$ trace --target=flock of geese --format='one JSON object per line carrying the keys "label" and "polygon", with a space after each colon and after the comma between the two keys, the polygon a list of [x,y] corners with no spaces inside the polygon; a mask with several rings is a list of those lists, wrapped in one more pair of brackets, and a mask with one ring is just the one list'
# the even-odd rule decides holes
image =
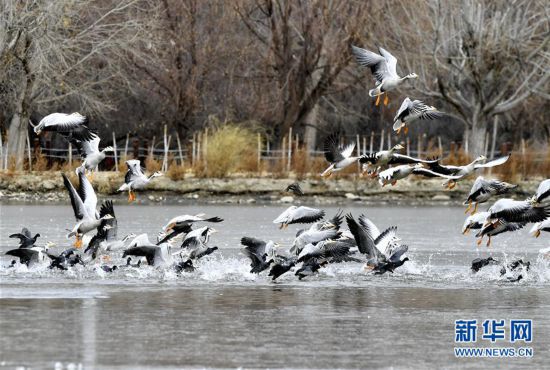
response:
{"label": "flock of geese", "polygon": [[[118,236],[118,222],[112,201],[105,200],[98,209],[98,200],[92,184],[93,173],[112,147],[99,150],[100,139],[96,132],[88,127],[88,118],[78,113],[53,113],[43,118],[34,128],[36,135],[46,130],[61,135],[78,149],[82,157],[82,164],[76,170],[78,186],[74,185],[66,175],[62,174],[64,185],[69,195],[76,222],[66,237],[75,239],[74,245],[56,256],[48,250],[55,244],[48,242],[44,247],[36,244],[40,234],[33,235],[27,228],[9,237],[19,239],[19,247],[8,251],[7,255],[19,258],[19,262],[30,267],[36,264],[49,264],[49,268],[65,270],[77,265],[84,265],[110,272],[123,268],[139,268],[142,263],[156,267],[173,269],[178,273],[195,271],[194,262],[219,250],[218,246],[210,246],[211,236],[217,231],[210,225],[224,221],[218,217],[207,217],[202,214],[177,216],[168,221],[152,242],[147,234]],[[390,226],[382,231],[364,214],[357,217],[340,211],[328,220],[324,210],[309,207],[292,205],[272,221],[283,230],[292,224],[310,225],[298,231],[291,245],[282,246],[272,241],[245,236],[241,240],[242,252],[250,261],[250,273],[258,274],[266,271],[273,281],[292,270],[300,280],[314,274],[328,264],[346,262],[364,264],[364,269],[375,274],[391,273],[410,259],[406,255],[408,248],[397,235],[397,226]],[[324,153],[329,166],[320,176],[326,177],[358,162],[370,178],[376,178],[381,186],[392,185],[409,176],[439,177],[445,180],[443,186],[452,189],[463,179],[467,178],[477,171],[507,163],[509,155],[489,161],[483,156],[476,157],[471,163],[460,166],[445,165],[438,159],[421,159],[399,154],[403,146],[399,144],[390,149],[353,157],[355,144],[342,145],[342,135],[335,133],[325,138]],[[550,178],[541,182],[535,194],[525,200],[502,198],[495,201],[486,211],[477,212],[478,206],[493,198],[513,191],[517,185],[478,176],[465,202],[467,216],[462,229],[463,234],[477,229],[478,245],[487,237],[487,246],[491,245],[491,238],[499,234],[518,230],[533,222],[531,233],[538,238],[543,231],[550,232]],[[397,59],[383,48],[379,48],[379,54],[352,45],[352,52],[360,66],[369,67],[376,80],[375,88],[369,90],[369,96],[376,97],[376,106],[384,94],[384,106],[389,100],[387,93],[409,79],[419,78],[413,73],[400,78],[396,71]],[[406,98],[395,115],[393,129],[399,134],[402,130],[407,133],[409,125],[418,120],[435,120],[445,114],[421,101]],[[160,172],[146,176],[139,160],[128,160],[126,177],[117,191],[128,192],[128,202],[136,200],[135,191],[145,188]],[[499,262],[491,257],[472,261],[472,271],[477,272],[483,267]],[[529,268],[529,263],[519,260],[503,267],[504,271]],[[299,183],[294,183],[284,189],[298,196],[304,195]],[[10,267],[16,266],[17,260],[12,260]],[[113,259],[118,259],[119,265],[113,264]]]}

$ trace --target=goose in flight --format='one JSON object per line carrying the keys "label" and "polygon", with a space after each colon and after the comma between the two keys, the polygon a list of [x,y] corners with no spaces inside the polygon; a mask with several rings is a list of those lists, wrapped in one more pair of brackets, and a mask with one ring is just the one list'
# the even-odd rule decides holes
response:
{"label": "goose in flight", "polygon": [[318,230],[316,226],[318,224],[314,224],[310,229],[306,230],[300,230],[297,235],[289,252],[297,255],[301,253],[302,249],[309,244],[316,244],[322,241],[330,239],[336,239],[340,234],[339,230],[335,229],[328,229]]}
{"label": "goose in flight", "polygon": [[517,185],[511,184],[497,180],[486,180],[480,175],[475,181],[471,189],[467,199],[463,204],[468,204],[465,214],[469,212],[471,208],[473,203],[476,204],[471,214],[475,214],[477,210],[478,204],[487,202],[492,196],[504,194],[513,189],[517,188]]}
{"label": "goose in flight", "polygon": [[447,180],[444,184],[448,189],[453,189],[456,185],[457,181],[470,175],[477,170],[485,168],[489,168],[504,164],[511,157],[509,155],[492,160],[486,163],[480,163],[486,161],[486,156],[480,155],[469,164],[461,166],[441,165],[438,160],[437,162],[427,164],[430,170],[437,173],[452,176],[456,176],[457,178]]}
{"label": "goose in flight", "polygon": [[351,156],[355,148],[354,142],[343,147],[339,143],[339,134],[335,133],[326,138],[324,144],[324,151],[325,159],[331,164],[321,175],[322,177],[329,176],[334,172],[340,171],[352,164],[356,162],[360,158],[357,156]]}
{"label": "goose in flight", "polygon": [[531,201],[534,205],[538,206],[540,204],[547,203],[545,202],[550,202],[550,179],[546,179],[539,184],[536,194],[533,197]]}
{"label": "goose in flight", "polygon": [[450,176],[433,171],[423,168],[422,163],[403,165],[389,168],[383,171],[378,174],[378,179],[380,184],[383,187],[388,184],[395,185],[397,181],[405,178],[412,174],[419,175],[427,177],[440,177],[448,179],[457,179],[460,177],[454,176]]}
{"label": "goose in flight", "polygon": [[84,174],[84,170],[81,168],[76,171],[79,177],[79,190],[77,191],[65,174],[62,174],[64,184],[69,194],[75,217],[77,222],[67,237],[69,238],[75,235],[76,239],[74,246],[78,248],[82,247],[82,236],[87,233],[99,227],[104,220],[114,218],[110,214],[106,214],[100,217],[96,209],[97,205],[97,197],[91,184]]}
{"label": "goose in flight", "polygon": [[435,107],[426,105],[421,100],[411,100],[410,98],[406,97],[395,116],[394,121],[393,129],[398,135],[403,128],[405,134],[408,134],[408,125],[413,122],[419,120],[434,120],[443,117],[443,113],[437,110]]}
{"label": "goose in flight", "polygon": [[163,230],[166,232],[176,231],[174,230],[177,229],[183,228],[186,226],[190,226],[196,223],[202,222],[219,223],[225,221],[221,218],[216,216],[212,217],[206,218],[203,213],[195,215],[182,215],[174,217],[164,226],[163,225]]}
{"label": "goose in flight", "polygon": [[96,134],[92,134],[92,138],[88,140],[84,140],[72,139],[71,142],[77,149],[81,156],[83,160],[81,167],[90,172],[94,171],[97,167],[105,158],[108,152],[112,152],[114,151],[113,147],[109,146],[100,151],[99,148],[100,138]]}
{"label": "goose in flight", "polygon": [[195,230],[193,230],[187,234],[186,234],[180,248],[195,248],[201,245],[206,245],[209,241],[211,235],[217,232],[217,230],[210,227],[206,226]]}
{"label": "goose in flight", "polygon": [[[369,90],[369,96],[373,97],[377,97],[375,104],[378,106],[380,101],[380,96],[387,92],[396,88],[404,81],[408,79],[414,79],[419,77],[415,73],[411,73],[401,78],[397,73],[396,69],[397,65],[397,60],[394,56],[384,49],[380,47],[378,48],[380,54],[361,48],[352,45],[352,52],[358,64],[364,67],[369,67],[376,80],[376,88]],[[389,99],[386,93],[384,100],[384,105],[389,104]]]}
{"label": "goose in flight", "polygon": [[325,215],[325,211],[313,208],[302,206],[299,207],[295,206],[290,206],[275,219],[272,223],[280,224],[279,228],[282,229],[288,227],[289,224],[300,223],[304,224],[317,222],[322,219]]}
{"label": "goose in flight", "polygon": [[127,172],[125,176],[125,183],[116,191],[120,192],[127,191],[129,196],[128,201],[131,202],[136,200],[134,190],[142,189],[146,187],[153,178],[157,177],[162,176],[162,173],[157,171],[148,177],[142,172],[141,164],[139,160],[127,160],[126,164],[128,168]]}
{"label": "goose in flight", "polygon": [[544,221],[546,218],[550,217],[550,205],[546,207],[534,207],[529,200],[520,201],[507,198],[503,198],[496,201],[488,210],[488,214],[485,224],[491,223],[495,224],[500,221],[504,221],[508,223],[513,222],[521,222],[532,223]]}
{"label": "goose in flight", "polygon": [[55,132],[63,136],[66,140],[70,141],[74,139],[83,141],[92,139],[97,136],[94,131],[91,130],[87,127],[88,119],[79,113],[75,112],[70,114],[60,113],[53,113],[46,116],[34,127],[34,131],[38,136],[42,131],[51,132]]}
{"label": "goose in flight", "polygon": [[304,194],[298,182],[295,182],[291,184],[286,187],[285,192],[290,192],[298,196],[303,196]]}
{"label": "goose in flight", "polygon": [[531,229],[529,233],[538,238],[540,235],[542,231],[549,232],[550,232],[550,218],[538,223],[536,223]]}
{"label": "goose in flight", "polygon": [[385,169],[390,165],[399,165],[423,163],[434,163],[438,160],[425,160],[404,155],[396,153],[396,151],[404,148],[401,144],[397,144],[391,149],[363,155],[359,158],[359,162],[363,165],[363,171],[371,170],[374,166],[375,170],[370,172],[372,177],[376,177],[379,171]]}
{"label": "goose in flight", "polygon": [[501,220],[499,220],[493,223],[485,223],[480,230],[475,236],[479,238],[476,245],[481,245],[484,236],[488,236],[488,240],[486,245],[488,248],[491,244],[491,237],[506,232],[510,232],[518,230],[522,228],[526,225],[526,222],[508,222]]}
{"label": "goose in flight", "polygon": [[477,230],[482,228],[486,220],[489,215],[489,212],[479,212],[481,213],[476,213],[471,215],[467,217],[463,225],[462,229],[462,233],[463,235],[467,235],[468,234],[470,230]]}
{"label": "goose in flight", "polygon": [[32,247],[40,236],[39,232],[33,237],[30,232],[26,227],[23,227],[21,233],[16,233],[9,235],[9,238],[17,238],[21,241],[20,242],[19,248],[28,248]]}
{"label": "goose in flight", "polygon": [[250,266],[251,268],[250,273],[259,273],[267,269],[275,261],[272,257],[274,254],[274,249],[276,248],[276,244],[272,241],[265,242],[261,240],[255,238],[249,237],[243,237],[241,240],[241,244],[245,247],[241,249],[244,255],[249,258],[251,262]]}

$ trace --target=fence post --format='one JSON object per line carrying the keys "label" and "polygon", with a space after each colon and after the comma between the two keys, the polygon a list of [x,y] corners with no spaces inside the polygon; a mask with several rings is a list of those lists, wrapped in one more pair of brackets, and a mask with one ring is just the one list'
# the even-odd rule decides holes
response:
{"label": "fence post", "polygon": [[389,151],[392,147],[391,140],[391,135],[389,131],[388,131],[387,135],[388,143],[388,149]]}
{"label": "fence post", "polygon": [[371,131],[370,142],[370,147],[369,152],[371,153],[373,152],[374,138],[374,131]]}
{"label": "fence post", "polygon": [[[360,157],[361,155],[361,147],[360,138],[359,134],[356,134],[356,144],[357,156]],[[360,172],[360,164],[358,160],[357,163],[358,172]]]}
{"label": "fence post", "polygon": [[363,146],[362,147],[362,153],[363,155],[366,154],[366,149],[367,145],[366,142],[366,138],[367,137],[363,136],[362,141]]}
{"label": "fence post", "polygon": [[496,139],[498,131],[499,117],[500,116],[496,115],[494,116],[493,129],[493,133],[491,147],[490,158],[494,158],[495,154]]}
{"label": "fence post", "polygon": [[208,146],[208,132],[209,130],[207,126],[205,129],[205,131],[203,134],[202,153],[205,170],[207,170],[208,166],[207,160]]}
{"label": "fence post", "polygon": [[139,139],[134,139],[133,141],[133,145],[134,159],[139,160],[140,160],[139,145]]}
{"label": "fence post", "polygon": [[124,160],[127,160],[127,156],[129,140],[129,133],[127,133],[126,137],[124,153]]}
{"label": "fence post", "polygon": [[438,140],[439,156],[441,158],[443,158],[443,150],[441,138],[442,137],[438,136]]}
{"label": "fence post", "polygon": [[161,167],[161,171],[166,172],[167,170],[167,162],[168,158],[167,157],[168,153],[167,130],[167,125],[164,125],[163,135],[163,139],[164,151],[163,159]]}
{"label": "fence post", "polygon": [[406,142],[406,152],[407,156],[410,156],[410,139],[407,135]]}
{"label": "fence post", "polygon": [[73,143],[69,142],[68,151],[69,162],[69,166],[72,167],[72,144]]}
{"label": "fence post", "polygon": [[114,131],[112,132],[113,142],[113,149],[115,165],[115,171],[118,172],[118,159],[117,146],[116,139]]}
{"label": "fence post", "polygon": [[285,159],[286,157],[286,137],[287,136],[283,137],[282,148],[282,167],[283,171],[284,171],[286,163]]}
{"label": "fence post", "polygon": [[257,162],[258,172],[261,173],[261,134],[259,133],[257,133]]}
{"label": "fence post", "polygon": [[4,169],[3,168],[4,161],[3,157],[4,153],[3,148],[3,144],[2,135],[0,131],[0,170]]}
{"label": "fence post", "polygon": [[384,141],[385,131],[383,128],[381,132],[380,147],[380,151],[382,151],[384,146]]}
{"label": "fence post", "polygon": [[418,158],[421,158],[422,146],[422,139],[420,133],[417,138],[417,154]]}

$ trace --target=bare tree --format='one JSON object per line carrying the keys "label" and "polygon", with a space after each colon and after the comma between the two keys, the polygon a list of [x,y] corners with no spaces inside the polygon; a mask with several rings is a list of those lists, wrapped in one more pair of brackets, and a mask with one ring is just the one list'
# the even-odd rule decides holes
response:
{"label": "bare tree", "polygon": [[97,117],[105,117],[105,113],[116,109],[117,102],[116,97],[123,98],[135,85],[130,82],[132,77],[126,68],[130,55],[134,58],[151,59],[153,45],[149,40],[148,24],[155,16],[155,8],[144,0],[88,1],[5,0],[0,7],[0,58],[4,62],[0,69],[0,77],[12,79],[12,116],[9,128],[9,152],[16,157],[16,167],[21,170],[23,163],[24,151],[29,119],[33,112],[41,112],[41,108],[73,106],[88,114],[93,114]]}
{"label": "bare tree", "polygon": [[517,107],[534,94],[542,95],[547,92],[550,75],[548,46],[550,37],[549,7],[548,2],[533,0],[514,0],[505,2],[486,0],[441,1],[437,0],[419,1],[412,3],[408,1],[398,0],[386,3],[386,28],[377,30],[390,50],[395,50],[401,65],[421,76],[414,88],[428,100],[438,99],[446,103],[459,120],[465,124],[464,140],[470,153],[482,154],[488,126],[495,115],[502,114]]}

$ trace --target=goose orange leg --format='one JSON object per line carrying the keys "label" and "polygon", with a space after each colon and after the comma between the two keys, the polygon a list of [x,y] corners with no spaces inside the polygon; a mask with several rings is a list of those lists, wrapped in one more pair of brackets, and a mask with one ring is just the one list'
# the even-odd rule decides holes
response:
{"label": "goose orange leg", "polygon": [[389,98],[387,93],[385,93],[384,104],[384,106],[387,106],[389,102]]}

